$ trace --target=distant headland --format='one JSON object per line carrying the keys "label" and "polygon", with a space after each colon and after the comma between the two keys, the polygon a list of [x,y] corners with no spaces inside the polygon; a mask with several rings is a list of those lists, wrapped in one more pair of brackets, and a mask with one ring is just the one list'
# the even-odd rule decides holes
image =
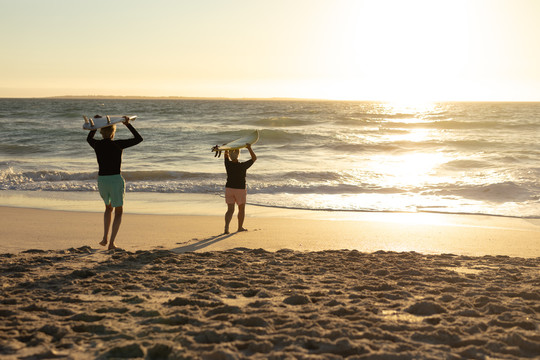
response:
{"label": "distant headland", "polygon": [[272,101],[270,100],[285,101],[321,101],[326,99],[295,98],[278,97],[260,98],[220,97],[197,97],[175,96],[132,96],[110,95],[64,95],[60,96],[54,96],[42,97],[48,99],[94,99],[129,100],[234,100],[254,100],[258,101],[265,100]]}

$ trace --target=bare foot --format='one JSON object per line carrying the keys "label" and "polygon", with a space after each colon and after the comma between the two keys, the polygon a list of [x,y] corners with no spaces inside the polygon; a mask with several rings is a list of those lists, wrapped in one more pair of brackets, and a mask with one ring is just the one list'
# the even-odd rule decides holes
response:
{"label": "bare foot", "polygon": [[239,232],[241,232],[248,231],[248,230],[242,227],[243,228],[239,228],[238,231]]}
{"label": "bare foot", "polygon": [[229,230],[226,228],[224,231],[223,235],[230,234]]}
{"label": "bare foot", "polygon": [[99,245],[104,246],[108,245],[107,244],[107,239],[103,239],[99,244]]}
{"label": "bare foot", "polygon": [[117,249],[117,248],[114,244],[110,244],[108,248],[108,250],[110,250]]}

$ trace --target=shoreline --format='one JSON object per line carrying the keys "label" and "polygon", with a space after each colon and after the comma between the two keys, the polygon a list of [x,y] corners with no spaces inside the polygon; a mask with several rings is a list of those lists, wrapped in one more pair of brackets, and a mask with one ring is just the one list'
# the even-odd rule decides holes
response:
{"label": "shoreline", "polygon": [[[220,194],[181,193],[139,192],[127,192],[124,207],[129,213],[143,215],[212,215],[221,216],[225,212],[224,197]],[[248,198],[247,206],[250,210],[251,216],[260,217],[289,217],[313,219],[361,220],[371,214],[379,214],[383,216],[395,214],[414,215],[420,216],[426,214],[455,217],[467,217],[513,219],[527,221],[540,226],[540,216],[523,217],[519,216],[478,213],[463,213],[423,210],[415,212],[403,211],[382,211],[331,209],[307,209],[295,207],[278,206],[250,203]],[[97,190],[74,192],[66,191],[0,190],[0,206],[22,208],[49,210],[95,212],[103,212],[103,207]]]}

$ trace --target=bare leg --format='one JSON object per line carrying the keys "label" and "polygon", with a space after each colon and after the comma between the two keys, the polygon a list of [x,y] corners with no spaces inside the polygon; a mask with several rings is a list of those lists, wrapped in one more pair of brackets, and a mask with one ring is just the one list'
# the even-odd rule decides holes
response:
{"label": "bare leg", "polygon": [[112,215],[112,209],[113,209],[111,205],[106,205],[105,211],[104,214],[104,233],[102,241],[99,244],[102,246],[106,246],[108,242],[108,233],[110,228]]}
{"label": "bare leg", "polygon": [[233,216],[235,208],[235,204],[234,203],[232,204],[226,204],[228,205],[228,209],[225,215],[225,225],[224,234],[229,234],[229,226]]}
{"label": "bare leg", "polygon": [[245,204],[239,204],[238,207],[239,210],[238,215],[238,232],[245,231],[247,231],[247,229],[243,228],[243,226],[245,215]]}
{"label": "bare leg", "polygon": [[114,220],[112,226],[111,236],[109,244],[108,249],[115,249],[116,247],[114,243],[117,234],[122,220],[123,208],[124,207],[120,206],[115,208],[115,215]]}

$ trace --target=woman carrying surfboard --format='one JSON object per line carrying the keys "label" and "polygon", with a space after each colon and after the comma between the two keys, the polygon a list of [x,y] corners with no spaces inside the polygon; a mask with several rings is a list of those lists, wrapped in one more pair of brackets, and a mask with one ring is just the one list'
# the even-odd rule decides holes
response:
{"label": "woman carrying surfboard", "polygon": [[[108,249],[115,249],[116,247],[114,242],[121,223],[123,211],[123,203],[125,191],[125,182],[121,174],[121,165],[123,149],[136,145],[143,141],[143,138],[129,122],[130,118],[125,116],[123,123],[131,132],[134,136],[134,138],[122,140],[114,140],[116,129],[116,125],[112,125],[100,128],[100,132],[103,136],[103,140],[95,140],[94,137],[96,130],[91,130],[87,137],[87,141],[95,151],[99,167],[98,180],[98,188],[101,196],[105,204],[104,223],[104,235],[102,240],[99,244],[105,247],[108,243]],[[110,238],[110,241],[107,240],[112,218],[112,211],[114,207],[115,215]]]}
{"label": "woman carrying surfboard", "polygon": [[228,206],[228,209],[225,215],[225,228],[224,233],[229,235],[229,225],[232,219],[235,209],[235,202],[238,206],[238,232],[247,231],[243,226],[245,215],[245,207],[247,199],[246,178],[247,169],[250,168],[257,159],[257,157],[253,151],[249,142],[246,146],[251,156],[251,159],[245,162],[239,162],[238,158],[240,151],[239,149],[225,151],[224,161],[227,174],[227,181],[225,191],[225,199]]}

